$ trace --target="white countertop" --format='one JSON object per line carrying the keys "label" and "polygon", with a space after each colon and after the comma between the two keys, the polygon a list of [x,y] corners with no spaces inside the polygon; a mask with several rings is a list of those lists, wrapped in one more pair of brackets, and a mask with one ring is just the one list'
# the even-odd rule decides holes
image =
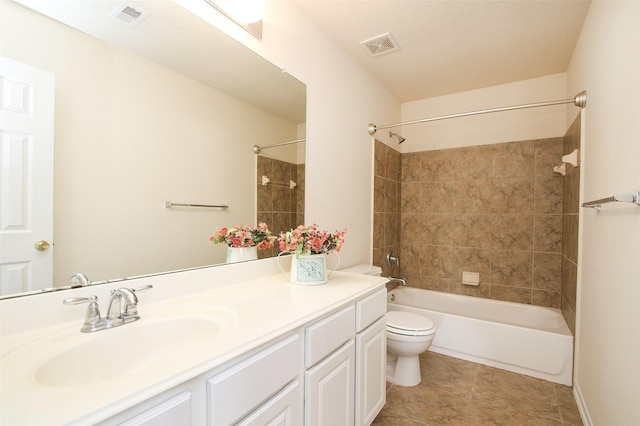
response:
{"label": "white countertop", "polygon": [[[141,293],[139,307],[141,320],[112,329],[91,333],[80,333],[82,315],[73,321],[2,336],[0,351],[0,424],[12,425],[91,424],[103,420],[183,382],[215,368],[296,328],[384,286],[386,278],[336,272],[327,284],[316,286],[291,285],[283,274],[279,274],[235,283],[168,299],[145,303],[145,293]],[[100,380],[88,384],[48,385],[36,379],[34,372],[44,363],[74,346],[100,338],[100,333],[117,333],[128,328],[133,332],[135,326],[148,331],[151,321],[167,312],[207,310],[212,307],[219,313],[223,324],[220,333],[208,343],[194,351],[183,354],[178,359],[119,378]],[[127,348],[113,347],[112,351],[126,351]],[[163,333],[162,327],[158,327],[157,333]],[[104,298],[101,307],[106,310]]]}

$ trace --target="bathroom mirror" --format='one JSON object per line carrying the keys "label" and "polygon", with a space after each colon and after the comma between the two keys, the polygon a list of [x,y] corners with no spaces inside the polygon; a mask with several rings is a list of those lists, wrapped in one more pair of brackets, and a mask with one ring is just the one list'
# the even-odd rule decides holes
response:
{"label": "bathroom mirror", "polygon": [[[72,273],[83,272],[93,283],[225,263],[226,247],[212,244],[208,239],[219,227],[257,223],[258,162],[252,145],[267,145],[304,138],[306,85],[172,1],[156,1],[12,0],[0,0],[0,55],[54,73],[55,79],[53,239],[51,249],[44,253],[53,257],[52,280],[21,291],[67,286]],[[223,205],[229,208],[178,206],[174,204]],[[132,25],[129,21],[139,14],[145,19]],[[305,151],[304,142],[288,149]],[[134,12],[117,9],[123,5],[134,8]],[[277,158],[275,150],[263,154]]]}

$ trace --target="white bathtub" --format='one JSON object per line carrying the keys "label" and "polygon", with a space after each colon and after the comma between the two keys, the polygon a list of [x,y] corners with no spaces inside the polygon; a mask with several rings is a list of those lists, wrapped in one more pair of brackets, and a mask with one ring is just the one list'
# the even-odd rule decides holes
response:
{"label": "white bathtub", "polygon": [[566,385],[572,385],[573,349],[573,337],[559,309],[507,302],[406,287],[399,287],[388,293],[388,310],[413,312],[429,318],[437,326],[436,335],[429,350],[439,353]]}

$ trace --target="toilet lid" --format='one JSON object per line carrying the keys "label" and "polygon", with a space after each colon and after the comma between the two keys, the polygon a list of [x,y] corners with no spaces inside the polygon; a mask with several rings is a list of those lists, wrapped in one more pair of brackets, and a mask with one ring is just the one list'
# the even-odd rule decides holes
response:
{"label": "toilet lid", "polygon": [[427,335],[433,333],[434,325],[432,321],[427,318],[420,315],[407,312],[397,311],[390,311],[386,313],[387,325],[387,330],[393,333],[407,335]]}

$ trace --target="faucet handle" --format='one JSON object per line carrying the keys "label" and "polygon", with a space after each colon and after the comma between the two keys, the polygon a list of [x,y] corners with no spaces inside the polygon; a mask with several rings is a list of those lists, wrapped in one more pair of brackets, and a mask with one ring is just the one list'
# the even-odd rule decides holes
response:
{"label": "faucet handle", "polygon": [[76,297],[68,298],[63,300],[63,304],[68,305],[72,305],[84,303],[89,303],[89,305],[85,315],[85,321],[82,328],[81,327],[81,332],[86,332],[95,331],[101,322],[101,316],[98,305],[97,300],[97,296],[94,295],[88,298],[82,297]]}
{"label": "faucet handle", "polygon": [[135,288],[130,289],[135,292],[143,291],[148,290],[153,288],[153,285],[145,285]]}
{"label": "faucet handle", "polygon": [[77,297],[67,298],[63,300],[63,304],[68,305],[72,305],[90,302],[95,298],[95,301],[97,301],[97,296],[94,295],[89,298],[83,297]]}

